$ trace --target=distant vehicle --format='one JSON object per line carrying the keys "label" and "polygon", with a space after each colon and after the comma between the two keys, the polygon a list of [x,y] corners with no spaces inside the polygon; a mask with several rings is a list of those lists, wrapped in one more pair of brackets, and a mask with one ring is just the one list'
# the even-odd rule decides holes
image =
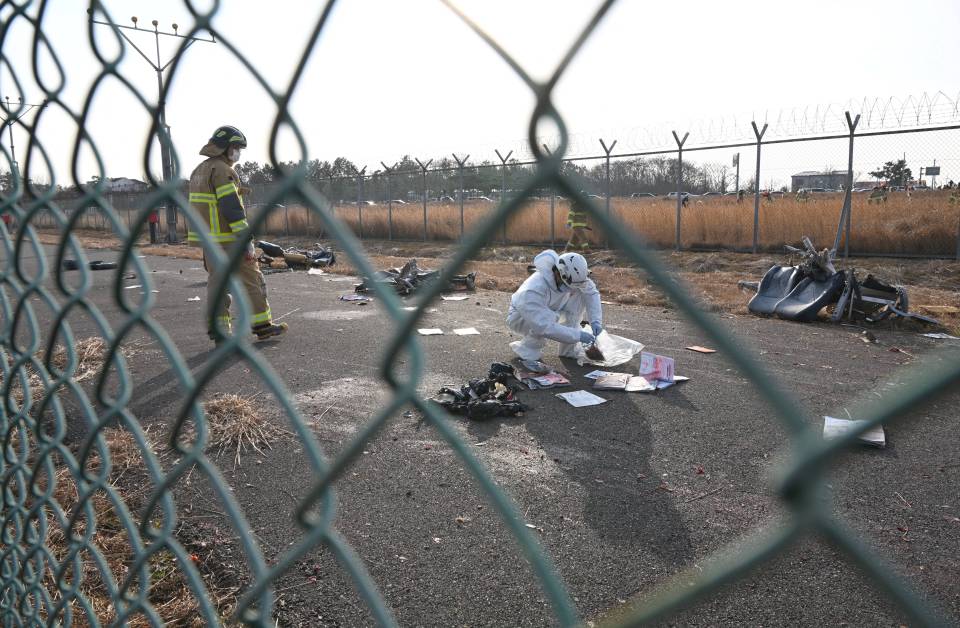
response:
{"label": "distant vehicle", "polygon": [[736,196],[738,192],[734,191],[729,191],[731,192],[725,192],[724,191],[723,196]]}
{"label": "distant vehicle", "polygon": [[602,199],[603,197],[599,196],[601,195],[593,194],[587,194],[588,198],[597,199]]}
{"label": "distant vehicle", "polygon": [[[666,196],[667,199],[677,199],[677,192],[669,192]],[[688,192],[681,192],[681,198],[688,198],[696,196]]]}
{"label": "distant vehicle", "polygon": [[393,199],[392,201],[388,201],[395,204],[407,204],[407,201],[405,201],[401,199]]}
{"label": "distant vehicle", "polygon": [[645,192],[638,192],[630,194],[630,198],[655,198],[657,195],[653,193]]}
{"label": "distant vehicle", "polygon": [[446,202],[452,203],[456,201],[450,196],[445,195],[438,198],[439,202],[443,202],[448,203]]}
{"label": "distant vehicle", "polygon": [[722,194],[719,192],[714,191],[710,191],[702,194],[700,195],[705,197],[708,196],[719,196]]}
{"label": "distant vehicle", "polygon": [[362,204],[364,204],[368,206],[375,206],[376,204],[374,201],[370,200],[364,200],[366,201],[361,201]]}

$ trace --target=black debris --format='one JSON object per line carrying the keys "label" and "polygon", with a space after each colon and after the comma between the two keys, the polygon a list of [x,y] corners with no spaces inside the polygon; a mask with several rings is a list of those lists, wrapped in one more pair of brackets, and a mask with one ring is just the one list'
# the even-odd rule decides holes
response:
{"label": "black debris", "polygon": [[377,271],[372,279],[367,279],[355,286],[355,292],[364,293],[369,291],[373,282],[383,283],[391,287],[400,295],[405,296],[413,293],[422,287],[436,281],[447,281],[443,291],[475,291],[476,273],[459,274],[444,278],[441,271],[437,270],[419,268],[416,259],[410,259],[403,267]]}
{"label": "black debris", "polygon": [[473,420],[485,420],[497,417],[509,417],[521,415],[531,408],[517,400],[516,395],[519,388],[510,382],[515,379],[512,365],[500,362],[492,364],[486,378],[471,380],[460,388],[442,387],[432,401],[443,407],[452,414],[464,415]]}

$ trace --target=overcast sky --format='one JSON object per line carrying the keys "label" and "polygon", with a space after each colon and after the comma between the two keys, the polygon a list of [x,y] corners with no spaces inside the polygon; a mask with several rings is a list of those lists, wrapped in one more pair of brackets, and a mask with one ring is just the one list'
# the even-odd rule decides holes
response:
{"label": "overcast sky", "polygon": [[[960,57],[960,3],[919,0],[910,4],[891,1],[777,3],[696,1],[648,2],[622,0],[613,7],[558,85],[554,100],[575,138],[571,154],[599,154],[598,138],[619,139],[616,151],[642,150],[669,137],[668,129],[691,129],[690,144],[706,141],[702,121],[736,120],[748,129],[749,119],[836,103],[836,113],[851,99],[921,96],[942,91],[955,100],[960,88],[953,62]],[[534,102],[528,88],[497,55],[447,8],[435,0],[344,0],[337,4],[292,99],[292,113],[307,143],[307,157],[331,160],[343,155],[371,171],[406,154],[424,158],[469,153],[473,162],[496,158],[492,149],[521,150]],[[200,158],[197,153],[214,128],[228,122],[242,129],[251,143],[243,158],[266,162],[276,106],[223,43],[194,43],[173,76],[167,112],[176,148],[187,174]],[[457,4],[490,32],[536,78],[546,78],[599,4],[583,0],[461,0]],[[240,51],[276,90],[285,90],[322,8],[320,4],[289,0],[223,2],[214,23],[221,36]],[[119,81],[110,78],[98,87],[87,125],[111,176],[141,177],[149,120],[146,111]],[[101,66],[90,47],[85,2],[49,0],[42,26],[67,74],[62,99],[78,113]],[[155,18],[163,31],[176,21],[184,34],[194,22],[182,1],[125,0],[103,2],[115,21],[127,25],[135,14],[146,29]],[[55,164],[57,183],[72,183],[69,167],[77,126],[57,107],[47,107],[38,133]],[[37,102],[45,96],[30,67],[32,26],[18,17],[2,46],[19,79],[28,102]],[[156,74],[134,50],[128,49],[118,71],[151,103],[157,99]],[[119,49],[108,26],[94,26],[97,43],[108,57]],[[277,143],[281,161],[301,157],[288,132]],[[0,66],[0,95],[18,96],[8,68]],[[82,181],[98,171],[88,149],[79,161]],[[42,79],[49,89],[59,82],[52,63],[41,63]],[[153,57],[154,36],[136,32],[130,36]],[[180,41],[164,37],[160,54],[165,63]],[[25,163],[26,134],[15,130],[18,160]],[[929,157],[950,161],[946,147],[932,146]],[[832,163],[845,167],[843,145]],[[33,177],[50,180],[36,162]],[[9,5],[0,11],[4,21],[12,15]],[[212,2],[194,3],[205,10]]]}

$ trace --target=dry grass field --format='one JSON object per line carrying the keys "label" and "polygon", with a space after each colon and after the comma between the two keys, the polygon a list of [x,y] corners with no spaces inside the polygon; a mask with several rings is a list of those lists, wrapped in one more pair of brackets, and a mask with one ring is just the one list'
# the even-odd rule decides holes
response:
{"label": "dry grass field", "polygon": [[[949,191],[915,193],[909,200],[904,193],[892,193],[885,204],[867,204],[867,194],[858,193],[853,196],[851,250],[861,253],[933,255],[953,255],[956,250],[960,207],[949,202]],[[767,250],[780,250],[784,244],[797,244],[805,234],[820,246],[832,245],[843,200],[843,194],[818,194],[806,202],[797,202],[791,194],[771,201],[760,201],[760,246]],[[706,197],[683,208],[681,222],[682,246],[740,250],[751,247],[753,234],[753,197],[747,197],[739,204],[730,197]],[[675,202],[661,197],[640,199],[618,198],[611,199],[611,213],[630,229],[655,247],[672,248],[675,234]],[[531,200],[509,222],[506,230],[508,243],[543,243],[566,240],[569,233],[564,224],[569,205],[566,201],[556,200],[551,222],[550,200]],[[389,209],[386,205],[363,206],[361,213],[355,204],[336,207],[336,213],[356,234],[361,232],[364,238],[386,239],[391,235],[388,220]],[[320,220],[302,207],[291,205],[284,211],[274,211],[268,219],[267,232],[272,234],[307,235],[320,234]],[[427,241],[456,241],[460,235],[460,211],[457,203],[427,203]],[[424,216],[422,204],[394,204],[392,212],[392,238],[399,240],[419,240],[423,238]],[[464,228],[469,234],[496,206],[489,202],[469,202],[464,206]],[[602,243],[605,235],[597,228],[590,236],[595,243]],[[496,241],[501,241],[503,231],[497,230]],[[597,202],[603,210],[604,200],[599,198]]]}

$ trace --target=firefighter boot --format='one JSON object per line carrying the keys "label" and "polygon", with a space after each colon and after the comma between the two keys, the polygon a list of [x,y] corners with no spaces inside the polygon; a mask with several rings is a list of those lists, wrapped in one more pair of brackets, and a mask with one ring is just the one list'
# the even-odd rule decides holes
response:
{"label": "firefighter boot", "polygon": [[284,322],[279,324],[269,323],[253,327],[252,331],[256,335],[258,340],[262,340],[282,335],[286,333],[288,329],[288,325]]}

